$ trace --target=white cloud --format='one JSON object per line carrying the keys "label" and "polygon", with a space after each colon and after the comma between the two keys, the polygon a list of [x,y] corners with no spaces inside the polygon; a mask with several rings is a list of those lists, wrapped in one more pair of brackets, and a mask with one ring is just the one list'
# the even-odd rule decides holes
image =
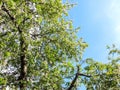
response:
{"label": "white cloud", "polygon": [[110,3],[109,2],[106,8],[106,13],[108,17],[109,18],[113,20],[113,21],[117,23],[120,22],[119,19],[120,21],[120,1],[118,0],[111,0]]}
{"label": "white cloud", "polygon": [[110,21],[112,25],[113,26],[110,26],[114,36],[114,38],[116,42],[120,42],[120,0],[110,0],[110,1],[106,6],[106,10],[105,8],[106,13],[105,11],[106,16]]}

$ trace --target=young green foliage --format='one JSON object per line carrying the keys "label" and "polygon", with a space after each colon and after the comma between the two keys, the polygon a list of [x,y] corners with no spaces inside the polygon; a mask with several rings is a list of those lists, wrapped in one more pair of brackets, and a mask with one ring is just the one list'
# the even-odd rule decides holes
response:
{"label": "young green foliage", "polygon": [[[87,62],[87,64],[85,68],[84,69],[85,73],[92,76],[90,77],[92,78],[82,78],[83,83],[86,87],[87,90],[119,90],[120,84],[120,65],[119,60],[120,62],[119,54],[120,56],[119,50],[117,48],[113,47],[112,50],[110,47],[109,50],[110,48],[109,54],[109,58],[107,59],[110,59],[110,62],[105,64],[103,63],[98,62],[91,60],[93,59],[88,59]],[[112,53],[112,58],[111,56]]]}
{"label": "young green foliage", "polygon": [[72,23],[71,21],[66,18],[67,16],[67,10],[73,5],[66,3],[62,4],[62,0],[1,0],[0,3],[0,49],[1,71],[5,71],[4,72],[0,72],[0,74],[6,78],[6,83],[0,82],[10,87],[11,88],[18,88],[18,87],[22,90],[29,88],[32,90],[60,90],[63,88],[62,84],[65,84],[65,79],[68,75],[72,75],[75,73],[74,70],[74,66],[76,62],[81,59],[82,55],[82,53],[87,46],[88,45],[81,40],[79,40],[76,36],[76,29],[73,28]]}

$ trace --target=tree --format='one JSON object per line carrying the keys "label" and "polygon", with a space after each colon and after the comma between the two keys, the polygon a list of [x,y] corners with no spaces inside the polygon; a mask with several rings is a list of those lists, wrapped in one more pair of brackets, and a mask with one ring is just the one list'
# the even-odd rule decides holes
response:
{"label": "tree", "polygon": [[110,52],[109,53],[109,58],[107,58],[111,61],[108,63],[104,63],[106,64],[98,62],[91,59],[87,59],[86,62],[87,60],[87,64],[85,68],[84,68],[85,73],[91,75],[91,78],[86,78],[86,77],[82,80],[87,89],[88,90],[119,90],[120,84],[120,62],[119,64],[120,59],[119,54],[120,56],[120,50],[116,48],[115,48],[114,44],[112,48],[108,47]]}
{"label": "tree", "polygon": [[28,88],[32,90],[59,90],[63,89],[64,86],[66,86],[65,88],[69,87],[70,84],[68,84],[66,78],[75,74],[77,62],[81,59],[82,53],[87,46],[87,44],[82,41],[82,39],[79,40],[76,36],[76,33],[78,29],[74,29],[72,25],[72,21],[67,18],[67,12],[73,5],[66,2],[67,3],[62,3],[62,0],[0,0],[0,55],[0,70],[1,68],[0,77],[0,83],[3,88],[7,86],[10,88],[14,89],[19,88],[23,90]]}
{"label": "tree", "polygon": [[[88,90],[95,90],[93,89],[100,90],[107,89],[118,90],[119,88],[120,76],[118,58],[115,60],[112,59],[111,63],[105,64],[94,61],[90,59],[82,60],[82,54],[84,50],[88,45],[84,42],[82,38],[78,39],[76,34],[78,29],[73,28],[72,21],[68,19],[68,15],[67,11],[75,4],[69,4],[68,2],[64,3],[60,0],[0,0],[0,88],[4,90],[7,86],[13,90],[19,89],[22,90],[30,89],[31,90],[75,90],[80,84],[84,84]],[[87,61],[87,65],[84,69],[80,64]],[[120,51],[116,49],[114,49],[109,51],[111,53]]]}

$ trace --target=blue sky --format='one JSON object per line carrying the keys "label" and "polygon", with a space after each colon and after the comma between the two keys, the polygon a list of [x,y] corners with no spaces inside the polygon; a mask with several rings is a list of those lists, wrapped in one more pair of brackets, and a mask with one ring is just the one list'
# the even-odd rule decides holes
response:
{"label": "blue sky", "polygon": [[120,8],[120,0],[70,0],[70,2],[74,2],[78,4],[73,8],[71,10],[69,13],[71,15],[69,16],[73,21],[73,23],[75,27],[80,26],[81,29],[80,30],[78,34],[79,37],[83,37],[83,38],[89,45],[89,46],[86,50],[84,54],[84,58],[90,57],[95,59],[96,60],[103,62],[107,62],[108,50],[107,52],[106,45],[109,45],[116,44],[118,47],[120,43]]}
{"label": "blue sky", "polygon": [[[89,46],[86,50],[84,54],[84,59],[89,57],[93,58],[93,59],[104,63],[108,62],[107,58],[108,54],[108,51],[106,47],[108,45],[116,44],[117,47],[120,48],[120,0],[70,0],[70,2],[74,2],[78,4],[73,8],[70,10],[69,14],[70,19],[74,20],[73,21],[74,26],[76,27],[80,26],[81,29],[80,30],[78,34],[78,36],[83,38],[89,45]],[[86,90],[84,86],[83,86],[78,89]]]}

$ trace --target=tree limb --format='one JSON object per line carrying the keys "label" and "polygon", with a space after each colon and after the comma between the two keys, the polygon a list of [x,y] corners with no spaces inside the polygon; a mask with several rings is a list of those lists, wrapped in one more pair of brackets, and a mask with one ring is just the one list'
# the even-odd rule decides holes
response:
{"label": "tree limb", "polygon": [[1,7],[2,10],[5,11],[12,21],[14,22],[14,18],[15,19],[10,13],[8,9],[6,8],[4,2]]}
{"label": "tree limb", "polygon": [[74,86],[79,76],[92,77],[90,75],[86,75],[81,73],[79,73],[79,66],[77,66],[77,74],[76,72],[75,76],[67,90],[72,90],[72,89]]}

